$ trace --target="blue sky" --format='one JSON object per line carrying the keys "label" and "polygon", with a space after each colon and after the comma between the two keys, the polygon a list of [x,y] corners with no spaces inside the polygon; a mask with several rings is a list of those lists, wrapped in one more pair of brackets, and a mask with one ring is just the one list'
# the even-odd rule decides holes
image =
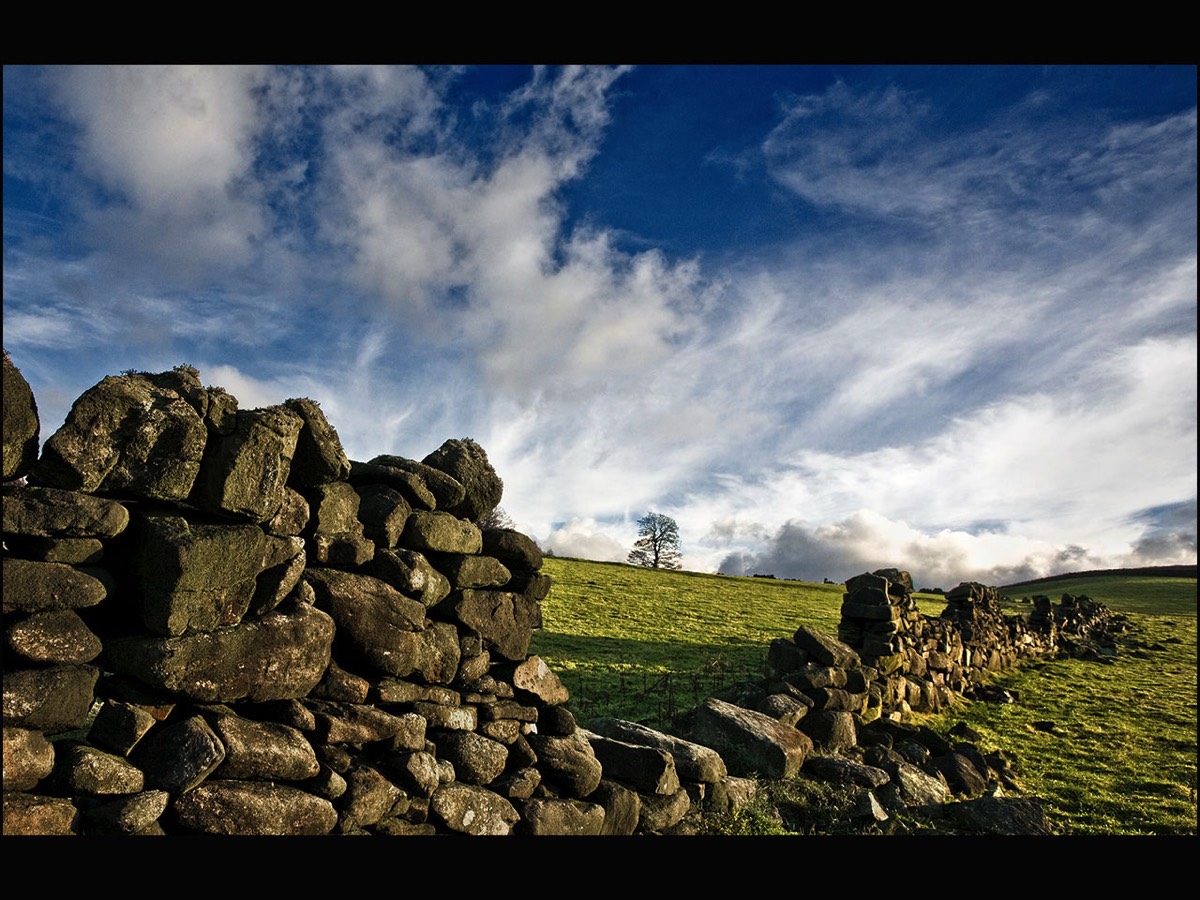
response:
{"label": "blue sky", "polygon": [[623,560],[647,510],[677,518],[687,569],[835,581],[884,565],[908,568],[922,587],[987,582],[1106,567],[1197,562],[1196,73],[1195,66],[731,66],[380,68],[4,67],[4,345],[35,391],[45,439],[60,426],[73,400],[106,375],[190,364],[250,409],[304,396],[318,400],[354,460],[386,453],[420,459],[452,436],[479,440],[506,484],[502,505],[520,529],[557,554]]}

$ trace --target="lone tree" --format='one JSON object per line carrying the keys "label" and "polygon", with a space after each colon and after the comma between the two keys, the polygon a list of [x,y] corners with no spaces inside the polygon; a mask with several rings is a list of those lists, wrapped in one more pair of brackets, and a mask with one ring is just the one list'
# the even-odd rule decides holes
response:
{"label": "lone tree", "polygon": [[638,520],[639,530],[639,537],[628,557],[628,563],[645,567],[675,569],[681,568],[680,540],[676,521],[671,517],[650,511],[646,516]]}

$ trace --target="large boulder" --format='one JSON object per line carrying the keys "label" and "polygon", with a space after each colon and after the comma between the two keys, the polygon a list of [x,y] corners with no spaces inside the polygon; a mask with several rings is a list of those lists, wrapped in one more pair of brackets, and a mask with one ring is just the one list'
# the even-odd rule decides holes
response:
{"label": "large boulder", "polygon": [[206,447],[207,432],[202,413],[179,391],[204,393],[193,370],[180,371],[176,378],[138,373],[107,377],[76,399],[62,427],[44,443],[41,457],[30,473],[30,483],[86,492],[116,493],[139,498],[174,501],[186,500],[194,485]]}
{"label": "large boulder", "polygon": [[56,735],[84,727],[94,699],[94,689],[100,673],[98,668],[88,665],[58,665],[45,668],[5,671],[3,679],[3,719],[6,726],[19,727],[41,731],[49,735]]}
{"label": "large boulder", "polygon": [[2,376],[2,407],[3,423],[2,478],[6,481],[27,475],[37,461],[40,430],[40,422],[35,398],[28,383],[19,370],[11,361],[8,351],[4,349]]}
{"label": "large boulder", "polygon": [[318,608],[328,612],[336,624],[339,651],[383,674],[402,677],[410,674],[417,668],[421,643],[417,633],[424,629],[425,607],[388,584],[372,576],[327,568],[309,567],[302,578],[314,589]]}
{"label": "large boulder", "polygon": [[681,716],[681,726],[688,739],[713,749],[721,756],[731,774],[746,777],[753,775],[779,779],[790,777],[798,772],[813,749],[813,742],[807,735],[768,716],[715,698],[711,698]]}
{"label": "large boulder", "polygon": [[705,783],[718,783],[728,774],[726,765],[719,753],[709,747],[635,723],[609,717],[599,717],[589,722],[589,729],[598,734],[621,741],[653,747],[668,753],[673,757],[679,777],[686,780]]}
{"label": "large boulder", "polygon": [[105,569],[76,567],[61,563],[34,561],[5,556],[2,561],[3,590],[0,605],[4,613],[17,612],[29,613],[61,609],[78,609],[98,605],[114,591],[114,581]]}
{"label": "large boulder", "polygon": [[[397,479],[412,490],[424,496],[418,485],[423,487],[434,498],[434,505],[420,507],[430,509],[453,510],[461,504],[465,496],[464,486],[454,477],[439,469],[421,462],[392,455],[381,455],[373,458],[368,465],[387,467],[391,479]],[[405,477],[399,474],[404,473],[412,478]]]}
{"label": "large boulder", "polygon": [[438,787],[430,801],[430,812],[436,820],[452,832],[471,835],[509,835],[520,818],[519,813],[507,799],[483,787],[455,782],[451,782]]}
{"label": "large boulder", "polygon": [[76,491],[26,485],[13,485],[4,487],[2,502],[3,532],[8,535],[66,538],[112,538],[122,533],[130,521],[128,509],[119,502]]}
{"label": "large boulder", "polygon": [[257,410],[237,410],[235,430],[227,435],[215,435],[209,440],[191,498],[192,502],[205,511],[226,514],[260,523],[270,521],[283,506],[288,478],[299,435],[305,420],[297,413],[281,405]]}
{"label": "large boulder", "polygon": [[156,635],[172,636],[237,624],[247,612],[256,589],[256,579],[264,567],[267,537],[261,528],[253,524],[204,522],[168,512],[148,512],[135,517],[136,551],[133,557],[132,574],[140,605],[142,625]]}
{"label": "large boulder", "polygon": [[339,821],[337,811],[328,800],[293,787],[268,782],[228,780],[207,782],[176,799],[174,808],[181,826],[195,832],[210,834],[249,836],[316,836],[329,834]]}
{"label": "large boulder", "polygon": [[263,618],[200,633],[176,637],[120,636],[106,640],[102,659],[112,671],[133,676],[148,685],[200,702],[264,701],[304,697],[318,684],[330,662],[335,626],[329,615],[308,605],[289,600]]}
{"label": "large boulder", "polygon": [[492,467],[483,448],[471,439],[456,440],[452,439],[446,441],[437,449],[424,458],[423,463],[448,474],[464,487],[463,501],[445,510],[469,520],[476,521],[499,505],[503,491],[503,482]]}
{"label": "large boulder", "polygon": [[308,398],[288,399],[282,405],[300,416],[303,421],[289,471],[288,484],[300,490],[315,486],[345,479],[350,473],[350,462],[335,431],[316,402]]}

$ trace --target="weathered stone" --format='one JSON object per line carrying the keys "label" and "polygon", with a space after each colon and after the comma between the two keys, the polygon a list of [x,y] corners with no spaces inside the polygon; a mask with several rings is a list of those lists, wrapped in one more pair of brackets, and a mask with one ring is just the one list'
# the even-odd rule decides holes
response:
{"label": "weathered stone", "polygon": [[355,764],[345,773],[346,790],[340,799],[340,828],[373,826],[382,820],[404,796],[404,792],[373,767],[363,764]]}
{"label": "weathered stone", "polygon": [[272,519],[283,504],[287,480],[299,433],[304,423],[300,416],[281,405],[258,410],[237,410],[235,431],[227,435],[214,435],[209,441],[191,499],[197,506],[207,511],[225,513],[255,522],[265,522]]}
{"label": "weathered stone", "polygon": [[104,545],[99,538],[54,538],[5,535],[4,542],[13,554],[20,557],[45,562],[55,562],[78,566],[95,566],[103,559]]}
{"label": "weathered stone", "polygon": [[100,673],[98,668],[88,665],[58,665],[45,668],[5,671],[3,679],[3,716],[5,725],[38,730],[51,736],[79,729],[85,724],[94,699],[94,689]]}
{"label": "weathered stone", "polygon": [[310,488],[306,494],[310,509],[309,527],[316,534],[330,535],[351,532],[362,533],[362,524],[358,519],[361,501],[358,492],[347,482],[330,482]]}
{"label": "weathered stone", "polygon": [[641,812],[641,799],[637,791],[604,777],[593,793],[589,795],[589,801],[602,806],[605,814],[600,834],[628,836],[635,833],[639,825]]}
{"label": "weathered stone", "polygon": [[5,631],[6,644],[9,649],[31,661],[42,663],[88,663],[97,657],[103,648],[100,640],[74,611],[67,609],[35,613],[12,623]]}
{"label": "weathered stone", "polygon": [[681,822],[691,808],[691,801],[686,790],[681,788],[671,794],[640,794],[641,808],[639,827],[640,831],[653,834],[666,832]]}
{"label": "weathered stone", "polygon": [[509,835],[520,817],[513,805],[505,798],[483,787],[452,782],[440,786],[430,798],[430,812],[444,826],[454,832],[472,835]]}
{"label": "weathered stone", "polygon": [[315,722],[314,737],[317,741],[332,744],[360,744],[389,740],[399,745],[414,749],[424,746],[426,725],[421,716],[410,713],[398,715],[367,705],[315,700],[309,700],[305,703],[313,714]]}
{"label": "weathered stone", "polygon": [[238,624],[246,614],[255,590],[256,578],[262,570],[267,538],[261,528],[250,524],[204,522],[168,512],[148,512],[135,516],[135,549],[132,576],[138,593],[142,625],[156,635],[173,636]]}
{"label": "weathered stone", "polygon": [[563,706],[552,705],[538,708],[537,720],[539,733],[566,736],[574,734],[578,728],[576,719],[569,709]]}
{"label": "weathered stone", "polygon": [[481,531],[471,522],[447,512],[418,510],[409,515],[400,543],[411,549],[443,553],[478,554],[482,547]]}
{"label": "weathered stone", "polygon": [[551,670],[540,656],[532,655],[513,667],[511,674],[505,672],[507,678],[517,689],[535,697],[542,703],[549,705],[565,704],[569,699],[569,692],[556,673]]}
{"label": "weathered stone", "polygon": [[263,701],[305,697],[320,680],[330,660],[335,626],[329,615],[310,606],[289,600],[263,618],[203,633],[170,638],[131,636],[115,637],[105,641],[105,660],[114,671],[128,674],[153,687],[179,694],[197,702]]}
{"label": "weathered stone", "polygon": [[126,757],[130,752],[158,721],[150,711],[137,705],[110,699],[105,701],[97,713],[88,732],[88,740],[95,745]]}
{"label": "weathered stone", "polygon": [[372,574],[417,600],[426,608],[431,608],[451,594],[451,586],[447,577],[437,570],[424,555],[416,551],[399,548],[392,550],[383,550],[376,553],[372,563]]}
{"label": "weathered stone", "polygon": [[238,780],[242,779],[300,781],[317,776],[319,764],[311,744],[298,730],[283,724],[268,722],[256,722],[234,714],[213,711],[201,713],[225,746],[225,760],[214,775],[223,779]]}
{"label": "weathered stone", "polygon": [[438,758],[449,760],[454,766],[457,780],[468,784],[488,785],[503,773],[508,759],[508,751],[504,744],[472,732],[447,731],[432,738],[437,747]]}
{"label": "weathered stone", "polygon": [[419,666],[421,640],[417,633],[425,627],[425,607],[374,576],[324,568],[310,568],[304,572],[304,580],[311,585],[316,595],[317,608],[327,611],[337,625],[337,642],[340,651],[347,653],[349,662],[357,661],[384,674],[402,677],[409,675]]}
{"label": "weathered stone", "polygon": [[675,793],[680,787],[674,759],[668,752],[652,747],[630,743],[606,737],[584,730],[583,735],[589,742],[596,757],[601,764],[604,776],[618,781],[634,789],[640,794],[666,795]]}
{"label": "weathered stone", "polygon": [[987,789],[989,781],[987,773],[980,770],[965,754],[958,752],[952,752],[931,758],[930,762],[944,777],[953,794],[966,797],[978,797]]}
{"label": "weathered stone", "polygon": [[208,410],[203,414],[205,425],[210,434],[225,435],[232,433],[236,427],[236,416],[238,408],[238,400],[222,387],[210,386],[205,389],[208,400]]}
{"label": "weathered stone", "polygon": [[144,787],[144,776],[142,771],[121,757],[75,741],[61,742],[56,749],[55,769],[50,779],[55,788],[54,792],[66,795],[91,795],[96,796],[139,793]]}
{"label": "weathered stone", "polygon": [[514,529],[483,529],[482,534],[482,553],[497,558],[506,564],[510,569],[514,568],[537,571],[542,567],[543,555],[536,543],[529,537]]}
{"label": "weathered stone", "polygon": [[286,537],[298,536],[304,531],[308,524],[311,512],[307,499],[295,489],[284,486],[281,504],[277,512],[263,524],[264,529],[271,535]]}
{"label": "weathered stone", "polygon": [[856,728],[853,713],[845,710],[813,709],[795,726],[810,738],[817,749],[827,753],[845,750],[855,746],[857,742]]}
{"label": "weathered stone", "polygon": [[718,782],[711,785],[711,790],[705,802],[705,808],[711,812],[729,814],[748,807],[756,799],[758,791],[758,782],[754,779],[727,775]]}
{"label": "weathered stone", "polygon": [[808,712],[810,707],[792,696],[782,693],[772,693],[763,698],[756,706],[757,711],[761,712],[779,721],[785,725],[795,726]]}
{"label": "weathered stone", "polygon": [[792,640],[785,638],[775,638],[768,644],[767,659],[767,664],[771,671],[780,675],[796,671],[806,665],[809,659],[808,652],[797,646]]}
{"label": "weathered stone", "polygon": [[803,769],[803,774],[828,782],[845,785],[856,785],[871,788],[881,787],[891,779],[885,770],[842,756],[822,755],[809,756]]}
{"label": "weathered stone", "polygon": [[438,507],[437,499],[422,478],[414,473],[390,466],[373,463],[365,463],[352,460],[349,482],[357,487],[373,484],[384,484],[399,491],[404,498],[414,510],[432,511]]}
{"label": "weathered stone", "polygon": [[472,706],[446,706],[435,703],[419,702],[414,705],[416,713],[428,723],[428,727],[432,729],[440,729],[466,731],[475,731],[478,725],[479,717],[478,710]]}
{"label": "weathered stone", "polygon": [[107,377],[76,399],[62,427],[44,443],[41,457],[30,473],[30,483],[92,493],[100,491],[141,498],[178,501],[187,499],[200,470],[208,434],[201,415],[177,390],[155,384],[155,377],[144,373]]}
{"label": "weathered stone", "polygon": [[431,493],[437,505],[421,508],[451,510],[461,504],[465,495],[465,488],[457,479],[441,470],[417,461],[390,455],[381,455],[373,458],[370,462],[374,465],[380,465],[412,475]]}
{"label": "weathered stone", "polygon": [[603,717],[591,720],[589,727],[591,731],[618,740],[660,749],[670,754],[674,760],[678,776],[685,780],[712,783],[717,782],[727,775],[726,763],[715,750],[673,735],[669,735],[639,724],[609,717]]}
{"label": "weathered stone", "polygon": [[3,444],[2,457],[2,479],[6,481],[27,475],[37,461],[40,430],[40,421],[36,401],[28,383],[18,368],[12,362],[6,349],[3,353],[3,366],[0,381],[2,385]]}
{"label": "weathered stone", "polygon": [[461,655],[457,631],[451,623],[436,621],[427,623],[424,629],[417,634],[416,658],[412,674],[434,684],[446,684],[454,681],[458,672]]}
{"label": "weathered stone", "polygon": [[710,747],[720,754],[731,774],[742,776],[758,775],[770,778],[786,778],[798,772],[813,748],[811,739],[796,728],[784,725],[771,717],[711,697],[685,715],[683,725],[687,737],[697,743]]}
{"label": "weathered stone", "polygon": [[873,760],[869,755],[866,761],[887,771],[890,777],[890,782],[879,789],[879,799],[889,809],[915,808],[919,810],[938,809],[951,799],[951,792],[943,779],[934,778],[916,766],[900,759]]}
{"label": "weathered stone", "polygon": [[261,570],[256,579],[254,591],[247,613],[251,616],[260,617],[274,609],[292,593],[302,576],[307,564],[305,543],[301,537],[280,537],[267,534]]}
{"label": "weathered stone", "polygon": [[428,799],[441,783],[438,770],[437,759],[430,753],[418,749],[418,751],[393,754],[389,759],[387,770],[401,788],[416,796]]}
{"label": "weathered stone", "polygon": [[294,787],[262,782],[233,780],[207,782],[175,800],[174,809],[181,826],[192,831],[211,834],[253,836],[311,836],[329,834],[337,824],[337,812],[329,801]]}
{"label": "weathered stone", "polygon": [[337,434],[316,402],[307,398],[285,400],[283,406],[297,414],[304,422],[298,435],[288,477],[288,484],[302,490],[331,482],[341,481],[348,477],[351,465]]}
{"label": "weathered stone", "polygon": [[380,548],[396,548],[403,532],[408,518],[413,508],[399,491],[385,484],[367,484],[356,487],[360,499],[358,510],[358,520],[362,525],[364,534]]}
{"label": "weathered stone", "polygon": [[1044,802],[1037,798],[981,797],[949,804],[945,808],[947,818],[959,826],[979,834],[1011,836],[1049,836],[1054,834],[1044,808]]}
{"label": "weathered stone", "polygon": [[5,556],[2,561],[3,592],[0,601],[4,613],[23,612],[27,613],[63,609],[79,609],[97,605],[111,593],[114,587],[112,576],[105,570],[96,568],[83,569],[59,563],[32,561]]}
{"label": "weathered stone", "polygon": [[123,532],[130,520],[128,509],[119,502],[75,491],[29,485],[5,485],[2,496],[3,530],[6,535],[12,534],[44,537],[105,538],[114,537]]}
{"label": "weathered stone", "polygon": [[186,793],[202,783],[224,761],[225,751],[221,741],[200,715],[194,715],[186,719],[155,729],[140,742],[131,755],[131,761],[145,773],[146,785],[151,788],[165,790],[173,794]]}
{"label": "weathered stone", "polygon": [[521,803],[522,817],[521,833],[538,836],[597,836],[604,833],[605,808],[598,803],[567,799],[543,798],[532,798]]}
{"label": "weathered stone", "polygon": [[170,796],[166,791],[152,790],[118,797],[107,802],[88,808],[83,816],[83,830],[86,835],[112,836],[133,835],[142,834],[156,824],[166,809]]}
{"label": "weathered stone", "polygon": [[471,439],[456,440],[452,439],[446,441],[436,450],[424,458],[422,462],[448,474],[464,486],[464,498],[460,504],[443,508],[454,514],[473,521],[478,520],[499,505],[503,491],[503,482],[491,465],[484,449]]}
{"label": "weathered stone", "polygon": [[374,544],[359,531],[351,531],[330,534],[320,533],[313,535],[308,543],[311,550],[311,565],[347,569],[358,569],[372,560],[375,550]]}
{"label": "weathered stone", "polygon": [[806,626],[800,626],[794,634],[793,639],[796,645],[807,651],[812,659],[821,665],[848,668],[861,664],[859,656],[851,647],[820,631]]}
{"label": "weathered stone", "polygon": [[370,693],[372,685],[368,680],[343,669],[332,661],[321,681],[311,693],[312,698],[359,704],[365,703]]}
{"label": "weathered stone", "polygon": [[483,637],[488,647],[506,659],[515,661],[524,660],[528,651],[533,629],[533,611],[521,595],[502,591],[478,589],[468,589],[451,595],[446,602],[454,616],[470,629]]}
{"label": "weathered stone", "polygon": [[580,731],[570,736],[556,736],[531,733],[525,737],[536,754],[538,766],[545,780],[561,786],[568,796],[578,799],[586,799],[598,786],[603,775],[603,769],[590,744]]}
{"label": "weathered stone", "polygon": [[11,726],[4,724],[2,737],[3,755],[2,774],[4,791],[29,791],[53,771],[55,759],[55,749],[53,744],[47,740],[41,731]]}
{"label": "weathered stone", "polygon": [[6,836],[74,836],[79,834],[81,817],[75,805],[67,799],[6,791],[3,795],[2,833]]}
{"label": "weathered stone", "polygon": [[458,554],[436,554],[432,560],[437,568],[446,575],[454,589],[503,586],[511,580],[511,572],[498,560],[489,556]]}

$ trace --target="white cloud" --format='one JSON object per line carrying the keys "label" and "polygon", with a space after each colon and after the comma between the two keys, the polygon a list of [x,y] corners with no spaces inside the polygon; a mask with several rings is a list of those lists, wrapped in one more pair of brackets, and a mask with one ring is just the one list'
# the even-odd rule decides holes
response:
{"label": "white cloud", "polygon": [[80,164],[104,186],[104,199],[94,199],[88,213],[92,241],[119,253],[127,265],[138,266],[146,256],[169,267],[177,276],[194,275],[215,263],[224,266],[249,261],[252,241],[262,236],[267,226],[253,191],[245,180],[254,158],[252,140],[258,128],[253,90],[262,82],[263,71],[250,66],[71,66],[57,70],[59,94],[65,106],[80,127]]}
{"label": "white cloud", "polygon": [[615,529],[599,525],[594,518],[572,519],[555,528],[539,542],[543,549],[553,552],[556,556],[575,557],[601,561],[625,562],[632,547],[633,539],[623,540],[613,535]]}

